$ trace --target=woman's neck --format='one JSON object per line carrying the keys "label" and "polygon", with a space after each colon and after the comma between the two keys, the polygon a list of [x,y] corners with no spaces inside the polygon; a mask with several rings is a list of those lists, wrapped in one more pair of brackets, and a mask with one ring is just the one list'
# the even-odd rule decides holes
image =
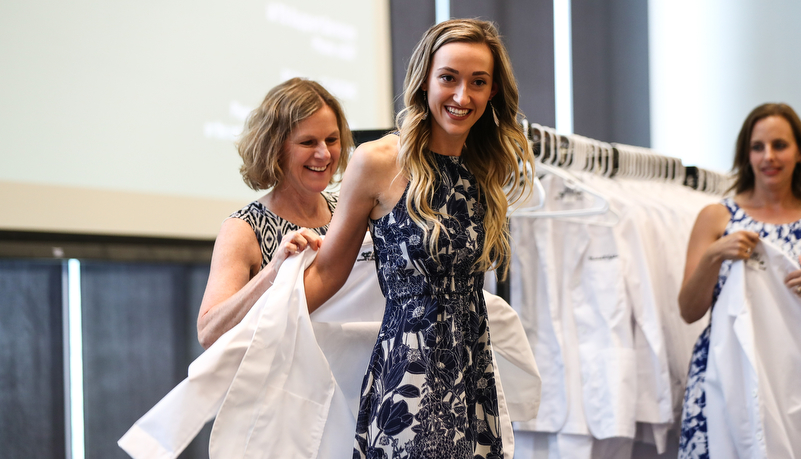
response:
{"label": "woman's neck", "polygon": [[793,222],[801,219],[801,200],[797,199],[790,189],[776,189],[755,187],[754,189],[736,196],[735,199],[740,207],[742,207],[749,215],[757,220],[765,223],[782,224]]}
{"label": "woman's neck", "polygon": [[758,184],[749,192],[744,193],[744,197],[751,206],[761,208],[778,210],[785,209],[793,209],[798,208],[801,203],[794,195],[790,187],[771,187],[759,186]]}
{"label": "woman's neck", "polygon": [[272,212],[283,219],[302,227],[317,228],[329,223],[331,216],[331,212],[327,202],[320,193],[299,193],[290,187],[284,187],[276,186],[273,190],[259,200],[263,204]]}
{"label": "woman's neck", "polygon": [[468,134],[457,136],[451,136],[436,129],[432,129],[431,136],[429,140],[428,149],[439,154],[449,156],[461,156],[464,149]]}

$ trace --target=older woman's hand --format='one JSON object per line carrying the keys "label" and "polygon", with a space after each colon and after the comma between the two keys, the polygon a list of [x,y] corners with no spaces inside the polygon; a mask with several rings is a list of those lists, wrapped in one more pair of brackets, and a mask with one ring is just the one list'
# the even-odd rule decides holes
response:
{"label": "older woman's hand", "polygon": [[274,253],[273,259],[269,263],[276,272],[286,258],[299,253],[308,247],[314,250],[318,250],[322,243],[322,238],[312,231],[306,228],[302,228],[297,231],[289,233],[283,237],[281,243]]}
{"label": "older woman's hand", "polygon": [[[310,230],[303,228],[284,236],[272,259],[266,266],[251,277],[252,265],[260,266],[262,254],[257,244],[253,231],[246,222],[236,219],[228,219],[224,225],[224,229],[215,246],[215,252],[212,262],[212,271],[198,318],[198,340],[204,348],[210,347],[220,336],[240,322],[253,305],[273,283],[277,275],[278,269],[286,258],[309,247],[317,250],[322,242],[322,238]],[[239,231],[239,235],[253,244],[239,242],[231,231]]]}
{"label": "older woman's hand", "polygon": [[[785,283],[787,287],[791,289],[799,296],[801,296],[801,269],[794,271],[787,275],[785,279]],[[801,257],[799,257],[799,263],[801,263]]]}

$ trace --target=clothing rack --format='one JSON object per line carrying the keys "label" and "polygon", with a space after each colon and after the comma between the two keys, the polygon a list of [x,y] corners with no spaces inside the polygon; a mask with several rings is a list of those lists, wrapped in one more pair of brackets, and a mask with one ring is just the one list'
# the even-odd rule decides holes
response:
{"label": "clothing rack", "polygon": [[596,450],[615,451],[615,457],[664,458],[677,443],[677,422],[693,345],[705,323],[686,324],[679,315],[678,298],[685,262],[684,251],[698,213],[705,207],[718,201],[726,188],[726,176],[685,166],[679,158],[668,157],[651,149],[556,133],[554,129],[522,122],[536,159],[531,176],[542,189],[510,212],[511,267],[508,280],[499,289],[522,319],[544,382],[539,415],[535,421],[516,424],[515,456],[524,459],[539,457],[543,446],[558,446],[560,457],[590,457]]}
{"label": "clothing rack", "polygon": [[[720,186],[711,186],[712,184],[724,184],[727,180],[726,176],[692,166],[684,166],[679,158],[666,156],[651,149],[616,143],[608,143],[573,134],[567,135],[557,133],[554,129],[536,124],[529,124],[527,120],[522,120],[522,124],[531,143],[533,152],[538,162],[568,169],[596,172],[608,178],[619,177],[628,177],[676,182],[680,182],[697,189],[715,194],[721,194]],[[709,182],[709,186],[696,187],[701,177],[703,185]],[[580,165],[576,163],[576,156],[582,156],[583,161]],[[579,155],[574,151],[579,148],[583,150]]]}
{"label": "clothing rack", "polygon": [[[592,170],[600,165],[608,164],[603,174],[607,177],[626,176],[679,182],[696,190],[718,195],[725,194],[733,183],[733,176],[712,171],[695,166],[684,166],[680,159],[663,155],[651,149],[615,143],[606,143],[580,136],[559,134],[552,128],[531,124],[523,119],[522,123],[532,143],[533,153],[538,160],[555,166],[575,169],[572,159],[574,155],[567,151],[578,142],[597,146],[593,153],[580,168],[584,170]],[[555,151],[560,155],[558,160],[553,157]],[[553,146],[558,142],[558,148]]]}
{"label": "clothing rack", "polygon": [[[684,166],[680,158],[670,157],[659,153],[652,149],[616,143],[609,143],[573,134],[558,134],[555,129],[537,124],[524,119],[520,122],[528,139],[537,163],[572,170],[590,171],[609,178],[635,178],[676,183],[693,189],[711,194],[722,195],[729,189],[732,181],[729,176],[693,166]],[[508,278],[496,283],[496,294],[510,302],[510,287]]]}

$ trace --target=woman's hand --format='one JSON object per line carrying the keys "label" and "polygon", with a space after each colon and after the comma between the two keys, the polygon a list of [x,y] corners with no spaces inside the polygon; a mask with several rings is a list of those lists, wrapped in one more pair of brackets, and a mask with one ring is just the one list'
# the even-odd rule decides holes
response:
{"label": "woman's hand", "polygon": [[273,258],[267,266],[271,266],[277,272],[284,260],[293,255],[300,253],[308,247],[314,250],[318,250],[322,243],[322,238],[317,234],[306,228],[302,228],[297,231],[289,233],[283,237],[281,243],[275,252]]}
{"label": "woman's hand", "polygon": [[[785,279],[785,283],[796,295],[801,296],[801,269],[794,271],[787,275]],[[799,257],[799,263],[801,263],[801,257]]]}
{"label": "woman's hand", "polygon": [[216,241],[212,259],[210,274],[199,313],[197,325],[199,343],[207,349],[223,334],[238,324],[263,293],[273,284],[280,266],[286,258],[310,246],[316,250],[321,246],[322,238],[308,229],[301,229],[284,236],[271,261],[261,270],[262,256],[261,249],[252,228],[242,220],[232,218],[225,221]]}
{"label": "woman's hand", "polygon": [[738,231],[720,238],[708,247],[707,252],[712,259],[727,260],[740,260],[749,258],[759,239],[759,235],[751,231]]}

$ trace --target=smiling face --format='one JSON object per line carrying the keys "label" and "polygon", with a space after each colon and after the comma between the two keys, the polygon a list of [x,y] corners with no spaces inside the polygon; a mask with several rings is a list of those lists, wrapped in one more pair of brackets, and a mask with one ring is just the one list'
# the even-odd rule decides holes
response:
{"label": "smiling face", "polygon": [[484,113],[488,102],[497,93],[497,86],[493,80],[494,60],[489,47],[482,43],[453,42],[442,46],[434,53],[428,75],[421,88],[427,92],[427,100],[432,119],[431,138],[428,146],[432,151],[443,154],[458,154],[467,138],[470,129]]}
{"label": "smiling face", "polygon": [[794,168],[801,159],[801,154],[789,122],[784,117],[774,115],[761,119],[754,125],[751,136],[749,159],[750,164],[754,172],[757,186],[765,186],[771,188],[791,187]]}
{"label": "smiling face", "polygon": [[304,196],[309,196],[324,191],[330,182],[339,162],[341,148],[340,143],[340,134],[335,113],[329,106],[323,105],[318,111],[308,118],[300,122],[291,132],[284,144],[280,160],[280,164],[284,172],[284,177],[276,187],[282,189],[289,189]]}

